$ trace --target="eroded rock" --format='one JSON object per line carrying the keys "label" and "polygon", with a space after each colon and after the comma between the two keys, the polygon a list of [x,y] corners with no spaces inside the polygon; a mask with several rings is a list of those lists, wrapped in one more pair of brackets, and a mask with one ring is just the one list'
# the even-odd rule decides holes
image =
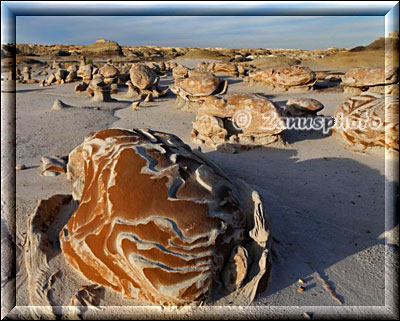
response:
{"label": "eroded rock", "polygon": [[166,94],[169,88],[162,88],[158,86],[158,83],[160,78],[152,69],[147,66],[143,64],[134,64],[130,70],[130,80],[126,83],[129,89],[128,93],[128,97],[133,97],[145,94],[145,95],[152,94],[153,97],[158,97],[162,96]]}
{"label": "eroded rock", "polygon": [[71,106],[67,104],[66,104],[60,100],[58,99],[56,100],[55,100],[52,106],[51,110],[58,111],[63,110],[67,108],[70,108]]}
{"label": "eroded rock", "polygon": [[95,77],[95,78],[91,80],[87,89],[89,95],[93,96],[92,100],[98,102],[111,102],[115,100],[111,98],[111,88],[110,84],[104,82],[102,77]]}
{"label": "eroded rock", "polygon": [[68,158],[66,157],[61,157],[53,156],[51,157],[43,156],[41,160],[42,164],[42,168],[41,175],[46,176],[56,176],[60,174],[65,174],[67,171],[67,166]]}
{"label": "eroded rock", "polygon": [[315,115],[325,107],[322,103],[315,99],[307,98],[292,98],[287,101],[286,106],[286,110],[287,115],[292,116],[306,116]]}
{"label": "eroded rock", "polygon": [[173,93],[177,95],[177,102],[176,107],[186,111],[196,111],[201,105],[207,97],[214,95],[222,94],[226,93],[228,88],[228,84],[227,80],[222,80],[216,76],[210,75],[206,75],[202,76],[195,76],[187,78],[179,78],[175,80],[175,84],[172,86],[170,88]]}
{"label": "eroded rock", "polygon": [[344,89],[344,93],[348,96],[355,96],[359,95],[363,92],[378,93],[384,94],[385,93],[392,93],[394,86],[398,85],[399,80],[398,73],[398,67],[382,67],[380,68],[354,68],[349,70],[341,77],[342,81],[342,85]]}
{"label": "eroded rock", "polygon": [[341,139],[345,146],[355,151],[363,151],[370,147],[384,147],[388,150],[399,151],[399,99],[397,95],[385,95],[370,93],[364,93],[360,95],[350,98],[339,106],[335,114],[335,126],[332,133],[337,137]]}
{"label": "eroded rock", "polygon": [[249,71],[244,80],[245,80],[251,83],[256,82],[261,82],[268,86],[272,89],[291,90],[312,90],[315,83],[317,79],[315,74],[310,68],[303,66],[296,65],[283,68],[269,68],[261,70],[257,70]]}
{"label": "eroded rock", "polygon": [[264,210],[259,194],[243,182],[230,178],[198,152],[193,151],[175,135],[148,130],[138,130],[106,129],[87,136],[84,142],[71,152],[68,173],[69,179],[84,181],[79,197],[80,205],[60,234],[61,248],[69,263],[91,281],[122,293],[127,298],[141,298],[156,304],[177,305],[208,299],[210,292],[224,273],[230,272],[225,286],[230,290],[237,290],[251,302],[257,292],[263,291],[268,280],[271,263],[270,253],[270,221]]}
{"label": "eroded rock", "polygon": [[205,144],[209,146],[216,147],[220,144],[228,143],[246,145],[266,145],[277,142],[282,142],[281,132],[285,129],[285,125],[282,121],[282,115],[272,102],[262,96],[251,94],[232,93],[226,95],[222,98],[212,97],[207,98],[199,109],[193,128],[191,135],[193,141],[200,144]]}

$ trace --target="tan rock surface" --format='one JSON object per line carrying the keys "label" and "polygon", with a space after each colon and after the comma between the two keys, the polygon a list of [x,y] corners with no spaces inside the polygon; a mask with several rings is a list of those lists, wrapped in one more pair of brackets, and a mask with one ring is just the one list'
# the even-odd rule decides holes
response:
{"label": "tan rock surface", "polygon": [[207,98],[199,109],[193,128],[191,136],[194,141],[213,146],[226,142],[235,143],[240,143],[244,145],[262,145],[271,143],[280,140],[279,134],[284,130],[284,124],[281,123],[282,115],[272,102],[262,96],[249,94],[232,93],[224,96],[224,98],[211,97]]}
{"label": "tan rock surface", "polygon": [[344,124],[340,127],[335,127],[333,133],[344,142],[345,146],[355,150],[364,150],[369,147],[384,147],[389,150],[399,150],[399,100],[397,95],[383,95],[371,93],[365,93],[351,98],[339,106],[335,114],[336,123]]}
{"label": "tan rock surface", "polygon": [[[80,199],[80,205],[60,234],[61,248],[69,263],[91,281],[114,289],[128,298],[140,298],[159,304],[179,304],[206,299],[223,268],[239,275],[233,282],[226,283],[229,288],[243,290],[251,302],[258,290],[258,285],[267,283],[271,264],[269,252],[270,240],[270,221],[264,210],[258,193],[242,182],[231,180],[220,170],[198,153],[193,153],[190,148],[174,135],[146,130],[107,129],[89,135],[74,153],[77,159],[80,155],[83,160],[68,165],[69,177],[76,180],[83,177],[84,185]],[[238,252],[235,246],[242,244],[246,249],[247,257]],[[244,273],[252,277],[243,285]],[[238,262],[238,256],[247,262]]]}
{"label": "tan rock surface", "polygon": [[398,76],[398,67],[389,67],[387,68],[353,68],[346,72],[342,77],[342,84],[347,86],[356,87],[360,87],[380,85],[386,85],[395,83],[399,81]]}

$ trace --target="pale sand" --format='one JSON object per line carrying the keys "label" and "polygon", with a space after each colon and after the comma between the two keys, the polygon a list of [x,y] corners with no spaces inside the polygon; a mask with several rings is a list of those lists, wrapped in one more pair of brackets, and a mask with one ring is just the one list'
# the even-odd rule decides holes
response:
{"label": "pale sand", "polygon": [[[367,154],[354,153],[346,149],[333,137],[309,133],[289,132],[286,136],[289,143],[285,146],[259,148],[231,155],[203,148],[207,155],[228,173],[246,181],[260,191],[272,220],[272,231],[278,256],[274,259],[271,280],[268,289],[252,305],[261,307],[248,310],[246,317],[256,316],[264,313],[262,307],[267,307],[268,313],[289,313],[292,306],[300,306],[293,313],[300,316],[305,311],[322,313],[321,306],[385,306],[385,241],[381,236],[385,231],[385,157],[383,149]],[[26,232],[27,215],[34,209],[37,200],[45,199],[55,194],[71,194],[71,185],[63,174],[54,178],[40,176],[40,160],[42,156],[67,155],[88,133],[108,127],[128,128],[145,127],[175,134],[194,148],[198,147],[190,141],[191,122],[195,120],[195,114],[180,111],[174,107],[176,97],[171,93],[133,111],[130,104],[134,99],[123,99],[123,92],[112,96],[120,101],[112,103],[92,103],[86,93],[78,94],[74,92],[75,83],[42,88],[37,84],[17,85],[17,137],[16,164],[25,164],[28,169],[16,171],[17,221],[17,235]],[[325,104],[322,115],[333,115],[334,111],[345,99],[342,93],[335,91],[299,93],[284,93],[266,92],[262,85],[250,86],[237,78],[228,77],[230,84],[228,92],[263,93],[280,107],[291,97],[304,97],[315,98]],[[54,284],[54,301],[64,306],[81,285],[92,284],[66,264],[63,256],[59,255],[54,263],[63,268],[62,276]],[[138,305],[136,301],[123,300],[118,293],[107,289],[103,305],[118,306]],[[26,283],[18,282],[17,305],[28,305]],[[73,107],[60,111],[51,111],[51,107],[56,98]],[[306,291],[301,293],[297,292],[299,278],[304,280]],[[195,67],[197,59],[179,61],[190,67]],[[229,298],[218,300],[214,305],[229,305]],[[161,85],[172,84],[171,76],[161,80]],[[365,311],[359,307],[349,309],[350,312]],[[114,317],[120,316],[125,310],[116,310]],[[209,309],[209,313],[221,311]],[[240,314],[244,310],[235,310]]]}

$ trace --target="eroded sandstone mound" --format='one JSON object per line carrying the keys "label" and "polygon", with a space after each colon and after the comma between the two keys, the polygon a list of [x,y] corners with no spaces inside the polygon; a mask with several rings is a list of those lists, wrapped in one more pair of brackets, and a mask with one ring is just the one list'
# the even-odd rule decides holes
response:
{"label": "eroded sandstone mound", "polygon": [[297,89],[306,90],[312,90],[317,79],[316,75],[310,68],[303,66],[296,65],[283,68],[270,68],[259,70],[257,69],[249,72],[248,75],[243,79],[251,83],[257,82],[261,82],[268,86],[272,89],[291,90]]}
{"label": "eroded sandstone mound", "polygon": [[336,122],[333,132],[346,146],[355,151],[362,151],[370,147],[384,147],[389,150],[399,150],[399,99],[397,95],[384,95],[372,93],[365,93],[351,98],[339,106],[335,114]]}
{"label": "eroded sandstone mound", "polygon": [[69,263],[91,281],[111,288],[122,293],[126,298],[141,298],[157,304],[176,305],[207,299],[215,285],[222,281],[226,289],[238,291],[251,301],[258,291],[264,290],[269,278],[271,261],[270,256],[270,221],[264,210],[259,194],[243,182],[231,179],[199,153],[192,150],[175,135],[147,130],[106,129],[90,135],[69,155],[68,172],[69,179],[82,182],[74,185],[74,194],[80,201],[79,207],[60,234],[61,248]]}
{"label": "eroded sandstone mound", "polygon": [[193,141],[200,144],[205,144],[209,146],[216,147],[221,144],[229,143],[233,144],[250,145],[266,145],[276,142],[281,141],[281,134],[283,130],[282,116],[279,110],[275,107],[273,103],[266,98],[258,95],[250,94],[233,93],[225,95],[223,98],[211,97],[207,98],[198,111],[196,122],[193,123],[193,129],[191,135]]}
{"label": "eroded sandstone mound", "polygon": [[[341,77],[342,81],[342,85],[344,88],[344,92],[348,95],[358,95],[365,91],[379,93],[383,93],[394,94],[397,92],[393,92],[393,88],[397,82],[397,88],[399,80],[398,73],[398,67],[382,67],[380,68],[353,68],[348,71]],[[398,95],[398,88],[397,93]]]}
{"label": "eroded sandstone mound", "polygon": [[101,38],[97,40],[92,44],[82,48],[82,52],[89,56],[96,57],[102,57],[107,56],[105,57],[114,56],[123,56],[122,48],[121,48],[117,42],[103,39],[104,38]]}
{"label": "eroded sandstone mound", "polygon": [[150,94],[155,97],[164,96],[167,92],[169,88],[162,88],[158,86],[160,78],[151,68],[144,64],[139,63],[132,66],[129,72],[130,76],[130,80],[126,83],[129,89],[128,94],[129,97],[134,97],[140,95],[148,95]]}
{"label": "eroded sandstone mound", "polygon": [[307,98],[290,98],[286,103],[286,107],[285,111],[288,116],[306,116],[315,115],[325,107],[322,103],[315,99]]}
{"label": "eroded sandstone mound", "polygon": [[175,83],[170,88],[173,93],[177,95],[176,107],[186,111],[196,111],[201,105],[207,97],[214,95],[225,94],[228,88],[228,84],[227,80],[222,80],[214,75],[208,74],[204,74],[200,76],[193,76],[186,78],[179,78],[175,79]]}
{"label": "eroded sandstone mound", "polygon": [[238,76],[239,73],[237,65],[233,63],[229,63],[215,62],[213,63],[201,62],[196,66],[199,68],[207,71],[211,73],[221,73],[233,76]]}

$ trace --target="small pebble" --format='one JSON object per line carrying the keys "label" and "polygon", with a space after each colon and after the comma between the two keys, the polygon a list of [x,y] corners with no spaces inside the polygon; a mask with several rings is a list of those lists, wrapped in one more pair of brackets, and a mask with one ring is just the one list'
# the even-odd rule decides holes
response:
{"label": "small pebble", "polygon": [[304,284],[304,280],[300,279],[298,281],[299,284]]}
{"label": "small pebble", "polygon": [[305,291],[305,288],[301,286],[301,288],[300,286],[297,290],[297,292],[299,292],[301,293]]}
{"label": "small pebble", "polygon": [[22,170],[26,169],[26,165],[22,164],[18,164],[20,165],[16,165],[15,169],[18,170]]}

